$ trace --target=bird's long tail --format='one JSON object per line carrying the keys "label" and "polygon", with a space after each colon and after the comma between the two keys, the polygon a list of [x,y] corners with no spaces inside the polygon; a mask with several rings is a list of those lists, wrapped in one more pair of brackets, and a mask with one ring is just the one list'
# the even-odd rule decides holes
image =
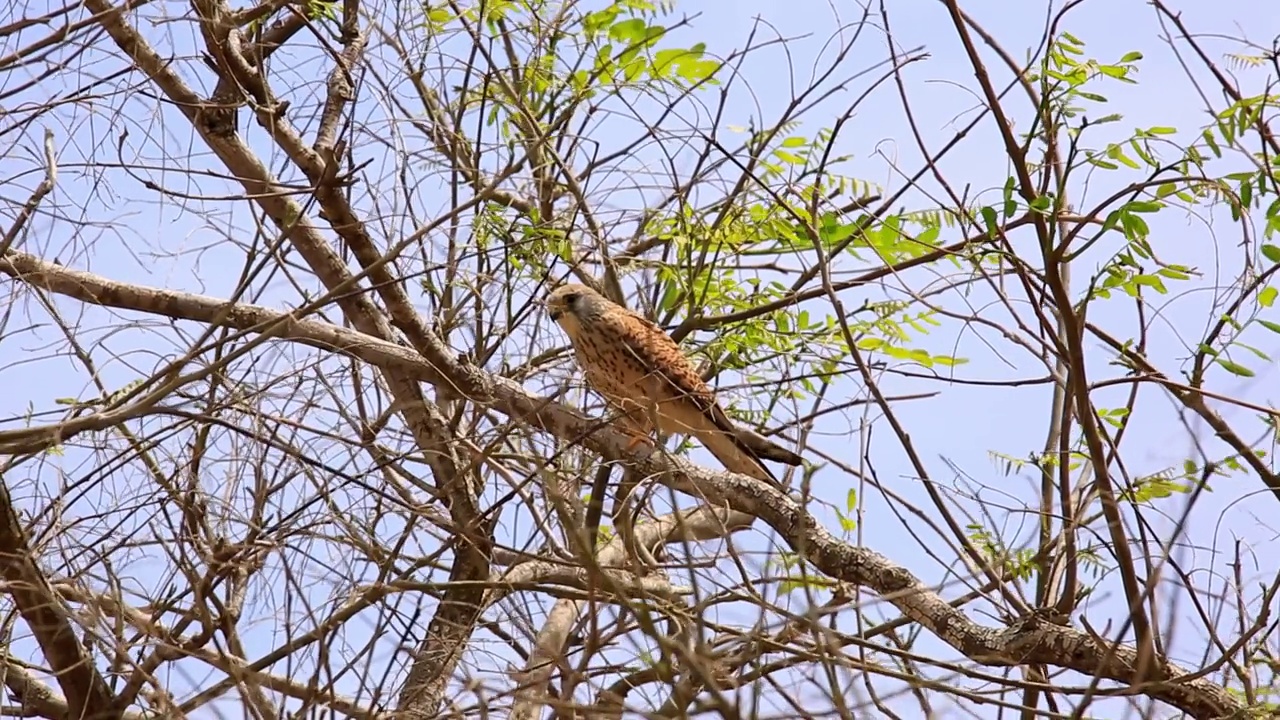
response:
{"label": "bird's long tail", "polygon": [[704,434],[699,438],[710,453],[728,470],[746,475],[776,485],[781,484],[755,453],[742,439],[739,435],[719,431]]}
{"label": "bird's long tail", "polygon": [[751,430],[743,428],[737,428],[738,440],[749,449],[759,458],[773,461],[792,466],[799,466],[803,464],[803,460],[799,455],[776,444],[757,433]]}

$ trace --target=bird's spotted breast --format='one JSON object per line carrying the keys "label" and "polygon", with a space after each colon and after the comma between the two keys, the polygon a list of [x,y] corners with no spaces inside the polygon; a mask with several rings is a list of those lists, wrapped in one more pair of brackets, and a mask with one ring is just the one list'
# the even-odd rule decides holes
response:
{"label": "bird's spotted breast", "polygon": [[645,407],[637,400],[647,395],[645,379],[654,372],[630,349],[621,329],[610,318],[583,325],[582,331],[572,338],[575,354],[588,384],[617,409],[629,415],[638,426],[647,428]]}

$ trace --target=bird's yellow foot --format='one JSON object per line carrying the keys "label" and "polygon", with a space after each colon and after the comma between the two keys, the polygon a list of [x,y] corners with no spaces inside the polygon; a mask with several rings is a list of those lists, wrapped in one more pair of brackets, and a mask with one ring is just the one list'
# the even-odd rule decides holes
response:
{"label": "bird's yellow foot", "polygon": [[628,453],[634,452],[644,445],[652,446],[653,442],[650,438],[643,436],[633,436],[624,450]]}

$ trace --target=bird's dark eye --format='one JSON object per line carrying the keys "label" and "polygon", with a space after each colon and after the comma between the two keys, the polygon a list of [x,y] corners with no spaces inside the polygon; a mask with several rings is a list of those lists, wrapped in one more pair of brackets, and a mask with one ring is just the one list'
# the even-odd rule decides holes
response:
{"label": "bird's dark eye", "polygon": [[566,304],[571,306],[574,305],[581,296],[581,293],[574,292],[565,295],[564,299]]}

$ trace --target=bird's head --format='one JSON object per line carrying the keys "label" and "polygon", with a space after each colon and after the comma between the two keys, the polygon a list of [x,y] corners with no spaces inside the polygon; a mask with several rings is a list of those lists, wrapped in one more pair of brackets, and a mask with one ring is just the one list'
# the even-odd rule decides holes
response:
{"label": "bird's head", "polygon": [[584,322],[588,322],[607,311],[609,301],[588,287],[577,284],[566,284],[558,287],[546,297],[545,306],[550,317],[572,335]]}

